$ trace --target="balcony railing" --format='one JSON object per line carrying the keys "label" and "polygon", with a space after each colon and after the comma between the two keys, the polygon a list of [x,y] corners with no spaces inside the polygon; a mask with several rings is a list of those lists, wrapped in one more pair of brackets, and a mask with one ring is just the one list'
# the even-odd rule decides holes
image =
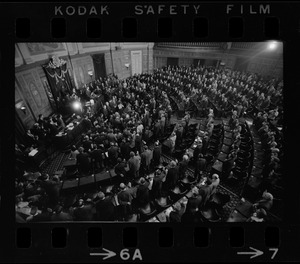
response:
{"label": "balcony railing", "polygon": [[224,43],[225,42],[159,42],[154,44],[157,47],[166,47],[188,48],[219,48],[223,47]]}

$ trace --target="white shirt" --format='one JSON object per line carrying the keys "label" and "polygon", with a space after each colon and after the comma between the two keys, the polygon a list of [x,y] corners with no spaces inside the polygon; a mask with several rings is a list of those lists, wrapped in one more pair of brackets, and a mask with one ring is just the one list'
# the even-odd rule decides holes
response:
{"label": "white shirt", "polygon": [[137,126],[137,132],[140,134],[142,134],[144,128],[143,124],[141,124]]}

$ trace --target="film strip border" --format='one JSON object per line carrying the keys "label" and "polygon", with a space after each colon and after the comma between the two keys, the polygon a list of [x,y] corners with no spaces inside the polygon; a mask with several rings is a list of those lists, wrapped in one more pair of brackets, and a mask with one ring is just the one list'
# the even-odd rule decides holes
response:
{"label": "film strip border", "polygon": [[148,41],[155,39],[161,41],[173,40],[180,41],[188,40],[219,41],[224,38],[234,41],[257,41],[265,39],[287,39],[293,36],[299,36],[299,18],[297,14],[300,10],[299,4],[263,3],[250,2],[220,3],[179,2],[174,4],[162,2],[158,3],[105,3],[48,3],[29,6],[23,3],[9,7],[2,17],[6,21],[15,20],[9,25],[14,27],[12,31],[16,33],[16,41],[25,41],[29,39],[33,41],[43,40],[68,41],[77,41],[82,38],[88,41],[100,41],[110,39],[120,39],[130,41],[135,41],[139,40]]}
{"label": "film strip border", "polygon": [[43,224],[37,224],[30,227],[20,227],[16,230],[15,237],[16,245],[15,258],[17,262],[28,258],[33,262],[43,262],[49,258],[53,261],[58,260],[66,260],[78,262],[88,259],[93,262],[106,260],[116,262],[124,261],[169,262],[187,262],[228,261],[245,261],[254,259],[260,261],[275,261],[292,260],[288,256],[296,257],[297,243],[291,245],[286,241],[294,241],[297,235],[289,230],[280,229],[276,226],[258,225],[251,225],[245,228],[241,225],[233,225],[227,228],[217,225],[209,227],[183,224],[179,226],[149,224],[134,225],[81,223],[74,225],[70,224],[69,226],[57,224],[53,225]]}
{"label": "film strip border", "polygon": [[[0,20],[2,25],[7,25],[8,41],[54,41],[58,42],[83,40],[92,41],[122,40],[127,41],[193,41],[259,41],[267,39],[299,40],[300,27],[299,16],[300,5],[279,3],[263,4],[253,2],[241,3],[205,3],[187,2],[172,4],[163,2],[146,4],[132,3],[104,3],[100,4],[82,3],[70,3],[8,4],[0,4]],[[93,262],[106,261],[191,262],[226,261],[242,261],[247,260],[272,261],[300,260],[298,247],[300,234],[299,228],[295,226],[280,228],[273,226],[250,224],[246,227],[242,225],[215,225],[208,227],[182,224],[177,226],[150,223],[134,225],[91,223],[76,223],[62,224],[46,223],[27,226],[17,226],[14,233],[13,257],[16,262],[28,261],[33,262],[58,261],[63,259],[68,261],[81,262],[88,259]],[[182,5],[189,5],[186,9]]]}

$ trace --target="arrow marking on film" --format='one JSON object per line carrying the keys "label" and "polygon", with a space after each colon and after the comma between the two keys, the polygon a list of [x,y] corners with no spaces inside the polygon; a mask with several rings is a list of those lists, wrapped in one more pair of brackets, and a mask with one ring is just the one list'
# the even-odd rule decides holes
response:
{"label": "arrow marking on film", "polygon": [[107,252],[99,253],[90,253],[91,256],[105,256],[103,259],[103,260],[116,256],[116,253],[107,249],[103,248],[104,252],[105,251]]}
{"label": "arrow marking on film", "polygon": [[249,258],[251,259],[259,256],[263,254],[264,252],[259,250],[252,247],[248,247],[251,249],[255,251],[247,252],[237,252],[238,255],[253,255]]}

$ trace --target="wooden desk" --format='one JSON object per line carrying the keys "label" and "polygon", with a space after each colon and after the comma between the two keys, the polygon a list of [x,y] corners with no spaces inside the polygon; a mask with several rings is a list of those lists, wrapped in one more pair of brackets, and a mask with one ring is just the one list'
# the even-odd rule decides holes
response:
{"label": "wooden desk", "polygon": [[77,160],[75,159],[68,159],[63,163],[63,167],[71,167],[76,165],[77,164]]}
{"label": "wooden desk", "polygon": [[236,210],[242,215],[247,218],[249,218],[251,216],[252,212],[252,203],[251,203],[247,201],[246,201],[244,202],[243,202],[237,205],[235,209]]}
{"label": "wooden desk", "polygon": [[229,219],[228,217],[227,222],[246,222],[247,218],[245,217],[240,213],[236,210],[235,210],[229,215]]}

